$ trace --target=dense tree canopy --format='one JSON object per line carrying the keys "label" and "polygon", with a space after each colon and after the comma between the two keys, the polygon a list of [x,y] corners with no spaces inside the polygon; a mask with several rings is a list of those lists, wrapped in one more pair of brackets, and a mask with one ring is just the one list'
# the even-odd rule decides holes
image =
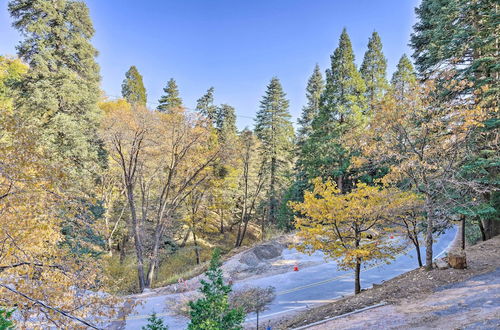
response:
{"label": "dense tree canopy", "polygon": [[[270,80],[256,113],[254,129],[238,127],[237,109],[229,104],[216,102],[212,86],[197,101],[194,111],[181,99],[175,79],[168,80],[156,110],[148,107],[147,92],[137,67],[131,66],[122,82],[122,99],[109,100],[101,89],[99,68],[91,41],[94,30],[86,4],[76,0],[9,0],[8,9],[21,36],[17,58],[0,55],[0,323],[11,317],[20,328],[37,328],[36,321],[55,328],[93,327],[92,321],[113,319],[122,304],[113,294],[137,293],[200,275],[215,248],[225,252],[275,236],[275,230],[297,229],[300,251],[311,252],[320,249],[329,257],[337,259],[340,268],[355,270],[355,293],[359,293],[361,268],[379,261],[390,262],[404,243],[415,245],[421,267],[420,238],[425,235],[425,267],[433,268],[433,242],[437,233],[459,217],[466,223],[468,239],[489,239],[500,232],[499,127],[498,5],[491,0],[422,0],[416,10],[417,19],[411,39],[414,61],[402,54],[389,83],[382,41],[377,32],[371,33],[361,66],[357,67],[350,38],[344,28],[324,76],[317,64],[305,87],[306,102],[298,120],[298,135],[294,133],[287,96],[278,77]],[[190,303],[191,329],[241,329],[245,313],[230,306],[230,286],[224,282],[219,253],[214,253],[200,290],[204,297]],[[250,310],[260,312],[273,297],[272,291],[249,290],[243,297]],[[150,318],[150,328],[165,327],[155,315]],[[396,241],[387,240],[388,234],[398,236]]]}

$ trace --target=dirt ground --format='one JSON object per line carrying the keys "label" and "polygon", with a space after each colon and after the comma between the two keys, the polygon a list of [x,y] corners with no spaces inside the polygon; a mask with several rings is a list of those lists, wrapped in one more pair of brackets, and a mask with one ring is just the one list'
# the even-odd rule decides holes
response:
{"label": "dirt ground", "polygon": [[286,319],[276,321],[273,328],[288,329],[302,326],[383,302],[388,305],[336,320],[310,329],[328,329],[401,328],[416,328],[423,327],[455,329],[467,324],[472,328],[499,328],[500,312],[500,269],[500,235],[492,239],[473,246],[466,249],[468,268],[464,270],[448,269],[427,271],[419,269],[403,274],[373,288],[364,291],[358,295],[342,298],[332,303],[313,308]]}

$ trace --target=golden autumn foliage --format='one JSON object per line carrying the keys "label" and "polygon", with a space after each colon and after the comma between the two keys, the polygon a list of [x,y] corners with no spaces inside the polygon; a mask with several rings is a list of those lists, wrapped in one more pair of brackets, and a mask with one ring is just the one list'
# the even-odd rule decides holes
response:
{"label": "golden autumn foliage", "polygon": [[323,251],[327,257],[338,260],[339,269],[355,269],[355,293],[360,293],[359,273],[362,265],[366,267],[377,262],[390,262],[402,249],[402,243],[398,240],[389,238],[394,229],[389,226],[392,219],[406,215],[405,205],[412,203],[418,198],[414,193],[401,191],[395,188],[370,186],[360,182],[351,192],[342,195],[334,182],[330,180],[324,182],[319,178],[312,180],[313,189],[304,193],[304,202],[298,203],[291,203],[291,207],[301,215],[296,217],[296,227],[299,231],[297,235],[305,240],[297,248],[308,253],[318,250]]}
{"label": "golden autumn foliage", "polygon": [[460,163],[471,153],[466,146],[472,132],[484,120],[487,110],[478,104],[472,104],[466,100],[462,101],[444,102],[439,99],[438,91],[433,81],[429,80],[423,84],[413,83],[403,96],[392,90],[387,93],[377,106],[364,135],[358,140],[363,152],[356,162],[357,166],[368,160],[389,168],[389,172],[382,180],[387,183],[404,183],[406,187],[424,196],[424,208],[426,219],[426,268],[432,269],[432,248],[434,227],[448,220],[443,215],[452,206],[453,200],[447,197],[450,187],[460,180],[459,175]]}
{"label": "golden autumn foliage", "polygon": [[[219,151],[215,133],[205,125],[204,119],[187,114],[182,108],[175,109],[167,113],[155,112],[139,106],[131,106],[122,100],[100,104],[105,113],[101,126],[101,137],[107,147],[111,171],[121,178],[115,181],[118,189],[123,191],[130,217],[128,224],[129,230],[134,239],[134,246],[137,259],[137,271],[140,291],[154,283],[159,266],[160,250],[165,236],[175,225],[173,219],[187,198],[207,181],[210,175],[210,167],[218,155]],[[148,238],[144,232],[146,224],[152,224],[152,233]],[[146,256],[146,250],[153,252]]]}
{"label": "golden autumn foliage", "polygon": [[23,112],[13,110],[10,95],[3,94],[6,98],[0,100],[0,283],[0,306],[16,307],[15,319],[19,328],[45,328],[49,326],[59,328],[77,328],[84,325],[43,306],[39,302],[83,319],[91,317],[90,323],[97,321],[101,317],[114,315],[114,306],[119,300],[110,298],[98,293],[100,280],[99,270],[96,260],[85,255],[76,256],[62,244],[64,239],[61,226],[64,217],[75,217],[78,212],[78,206],[73,197],[66,189],[69,185],[60,164],[51,162],[37,132]]}

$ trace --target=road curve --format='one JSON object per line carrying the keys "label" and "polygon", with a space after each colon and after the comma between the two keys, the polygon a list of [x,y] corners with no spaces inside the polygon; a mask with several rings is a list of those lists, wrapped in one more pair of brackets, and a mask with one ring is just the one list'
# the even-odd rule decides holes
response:
{"label": "road curve", "polygon": [[[281,316],[287,313],[299,311],[313,305],[326,303],[345,295],[352,294],[354,286],[353,271],[339,271],[334,261],[329,261],[318,265],[302,269],[297,272],[290,272],[257,279],[245,280],[234,284],[234,289],[245,286],[257,286],[262,287],[275,286],[277,295],[275,300],[269,305],[269,309],[260,315],[261,324],[272,318]],[[186,329],[188,321],[186,318],[173,315],[165,310],[167,298],[176,299],[178,295],[170,295],[145,298],[142,302],[126,320],[125,329],[139,329],[147,323],[147,319],[152,312],[156,312],[164,321],[168,325],[170,330]],[[411,249],[408,253],[399,255],[391,264],[381,264],[362,270],[361,277],[362,288],[370,288],[374,283],[379,283],[414,269],[418,266],[414,249]],[[438,237],[433,247],[435,258],[443,254],[454,239],[457,229],[451,228]],[[302,260],[323,258],[322,252],[318,252],[309,257],[300,256]],[[252,322],[256,317],[250,313],[247,317],[247,322]],[[284,253],[297,254],[293,249]],[[425,248],[422,248],[422,255],[425,256]]]}

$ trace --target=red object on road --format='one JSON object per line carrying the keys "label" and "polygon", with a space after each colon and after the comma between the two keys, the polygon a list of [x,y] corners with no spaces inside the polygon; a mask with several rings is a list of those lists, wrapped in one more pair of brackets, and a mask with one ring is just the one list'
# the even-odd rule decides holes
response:
{"label": "red object on road", "polygon": [[299,271],[298,265],[296,264],[293,269],[295,271]]}
{"label": "red object on road", "polygon": [[390,236],[390,239],[394,239],[394,236]]}

